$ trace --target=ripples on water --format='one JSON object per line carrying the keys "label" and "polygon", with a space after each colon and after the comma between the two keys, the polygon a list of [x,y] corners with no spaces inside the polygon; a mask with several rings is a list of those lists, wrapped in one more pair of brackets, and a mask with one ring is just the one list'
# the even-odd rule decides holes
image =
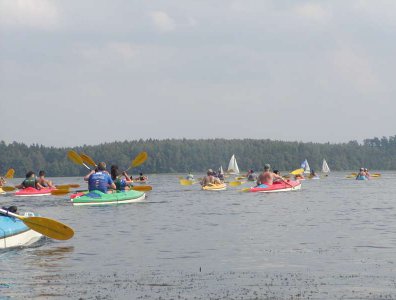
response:
{"label": "ripples on water", "polygon": [[[395,173],[383,173],[383,178],[366,182],[342,179],[343,174],[332,173],[329,178],[303,182],[303,190],[290,193],[266,194],[240,193],[236,187],[223,192],[202,192],[198,186],[180,186],[176,175],[151,175],[153,189],[146,202],[118,206],[96,207],[72,207],[65,197],[17,198],[11,196],[1,197],[2,205],[16,204],[21,211],[33,211],[66,223],[73,227],[76,233],[72,240],[62,242],[44,239],[32,247],[0,252],[0,299],[17,298],[129,299],[176,298],[225,298],[230,299],[301,298],[396,299],[395,248],[396,244]],[[83,183],[79,178],[56,178],[57,183]]]}

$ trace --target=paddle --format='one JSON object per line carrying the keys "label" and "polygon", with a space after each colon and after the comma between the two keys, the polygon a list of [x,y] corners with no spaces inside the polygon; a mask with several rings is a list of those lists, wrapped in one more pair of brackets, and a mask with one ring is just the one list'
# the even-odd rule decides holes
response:
{"label": "paddle", "polygon": [[95,168],[97,167],[97,165],[93,159],[89,156],[87,154],[81,153],[80,152],[80,156],[84,163],[91,166]]}
{"label": "paddle", "polygon": [[62,223],[55,220],[43,217],[36,216],[28,217],[23,216],[13,213],[9,212],[6,210],[0,209],[0,214],[8,215],[16,218],[24,222],[25,225],[31,229],[44,235],[50,238],[60,240],[67,240],[73,237],[74,233],[73,229]]}
{"label": "paddle", "polygon": [[194,184],[194,182],[192,180],[182,179],[179,181],[180,184],[186,186]]}
{"label": "paddle", "polygon": [[72,150],[69,150],[67,154],[68,158],[73,162],[78,165],[82,165],[86,167],[86,168],[90,170],[90,168],[85,164],[83,160],[78,154],[78,153]]}
{"label": "paddle", "polygon": [[134,168],[142,164],[146,161],[147,157],[148,157],[147,152],[140,152],[131,163],[132,164],[128,167],[126,171],[127,171],[132,168]]}
{"label": "paddle", "polygon": [[[67,189],[54,189],[56,190],[52,190],[51,193],[52,195],[59,196],[68,194],[72,192],[85,192],[88,190],[83,190],[71,191]],[[130,187],[131,190],[142,191],[142,192],[151,191],[152,189],[152,187],[147,185],[144,185],[140,186],[136,186]]]}
{"label": "paddle", "polygon": [[17,190],[16,189],[16,188],[12,186],[3,186],[2,188],[5,192],[9,192]]}
{"label": "paddle", "polygon": [[56,185],[56,189],[67,189],[74,188],[78,188],[81,186],[78,184],[67,184],[63,185]]}
{"label": "paddle", "polygon": [[291,172],[290,173],[290,174],[295,175],[302,174],[304,171],[304,169],[300,168],[301,169],[297,169]]}
{"label": "paddle", "polygon": [[10,168],[6,173],[4,177],[8,179],[12,179],[14,175],[15,171],[14,169]]}
{"label": "paddle", "polygon": [[240,181],[231,181],[233,182],[229,182],[229,186],[234,187],[239,186],[244,183]]}

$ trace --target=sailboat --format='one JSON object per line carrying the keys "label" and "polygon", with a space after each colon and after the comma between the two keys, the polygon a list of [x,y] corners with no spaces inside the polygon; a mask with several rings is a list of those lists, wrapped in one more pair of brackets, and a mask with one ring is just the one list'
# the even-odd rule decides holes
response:
{"label": "sailboat", "polygon": [[301,164],[301,168],[304,169],[304,174],[308,174],[310,173],[310,169],[307,159],[305,159]]}
{"label": "sailboat", "polygon": [[235,155],[233,154],[230,160],[227,171],[228,174],[236,175],[239,174],[239,170],[236,160]]}
{"label": "sailboat", "polygon": [[325,159],[323,159],[322,168],[322,172],[325,173],[329,173],[330,171],[330,169]]}
{"label": "sailboat", "polygon": [[224,174],[224,172],[221,164],[219,171],[220,171],[220,174]]}

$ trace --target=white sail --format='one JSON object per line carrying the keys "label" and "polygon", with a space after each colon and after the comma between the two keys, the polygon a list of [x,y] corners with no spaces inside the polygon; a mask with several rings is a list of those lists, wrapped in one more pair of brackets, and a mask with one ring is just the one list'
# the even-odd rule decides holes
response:
{"label": "white sail", "polygon": [[322,170],[323,173],[329,173],[330,171],[330,169],[325,159],[323,159]]}
{"label": "white sail", "polygon": [[310,168],[307,160],[306,158],[302,164],[301,163],[301,168],[304,169],[304,173],[307,174],[311,173],[310,172]]}
{"label": "white sail", "polygon": [[229,163],[227,171],[227,173],[232,174],[239,174],[239,170],[236,160],[235,155],[232,155],[232,156]]}

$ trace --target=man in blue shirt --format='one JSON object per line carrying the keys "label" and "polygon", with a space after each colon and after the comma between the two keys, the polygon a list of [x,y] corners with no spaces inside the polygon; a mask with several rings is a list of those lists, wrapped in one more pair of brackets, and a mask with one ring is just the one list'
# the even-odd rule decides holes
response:
{"label": "man in blue shirt", "polygon": [[111,178],[109,174],[106,170],[106,165],[104,162],[100,162],[97,167],[97,171],[93,170],[83,178],[85,179],[83,180],[88,181],[88,187],[89,191],[98,190],[104,193],[107,193],[108,187],[109,187],[115,190],[116,186]]}

